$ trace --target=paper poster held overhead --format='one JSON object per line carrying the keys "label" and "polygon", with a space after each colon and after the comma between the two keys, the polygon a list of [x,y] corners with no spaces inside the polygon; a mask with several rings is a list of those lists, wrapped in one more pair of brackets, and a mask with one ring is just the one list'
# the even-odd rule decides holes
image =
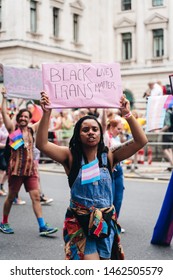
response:
{"label": "paper poster held overhead", "polygon": [[120,106],[119,101],[122,94],[122,85],[120,71],[120,67],[118,63],[107,64],[97,63],[63,63],[49,64],[45,63],[42,65],[43,85],[44,90],[48,93],[51,103],[51,108],[80,108],[85,107],[92,108],[90,107],[101,108],[117,108]]}
{"label": "paper poster held overhead", "polygon": [[40,98],[40,92],[41,92],[43,88],[42,81],[42,74],[40,69],[26,68],[20,68],[9,66],[3,66],[3,82],[6,89],[8,98],[19,98],[28,99],[39,100]]}

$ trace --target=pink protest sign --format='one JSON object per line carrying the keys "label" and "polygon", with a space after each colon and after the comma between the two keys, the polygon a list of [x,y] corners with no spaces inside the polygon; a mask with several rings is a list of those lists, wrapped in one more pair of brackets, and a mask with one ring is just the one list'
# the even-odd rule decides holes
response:
{"label": "pink protest sign", "polygon": [[3,74],[4,86],[6,87],[7,91],[7,96],[10,98],[18,98],[29,99],[40,100],[40,92],[41,92],[43,88],[42,81],[42,75],[41,70],[37,69],[28,68],[19,68],[7,66],[3,66]]}
{"label": "pink protest sign", "polygon": [[120,71],[120,67],[118,63],[107,64],[97,63],[66,63],[46,64],[46,63],[42,65],[43,83],[43,87],[49,96],[51,103],[51,108],[79,108],[84,107],[91,108],[89,107],[100,108],[118,108],[120,104],[119,101],[122,94],[122,88]]}

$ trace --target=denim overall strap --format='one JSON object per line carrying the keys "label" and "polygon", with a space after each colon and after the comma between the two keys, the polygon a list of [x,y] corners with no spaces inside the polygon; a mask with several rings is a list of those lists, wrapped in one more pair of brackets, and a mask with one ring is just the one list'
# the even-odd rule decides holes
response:
{"label": "denim overall strap", "polygon": [[83,155],[82,158],[81,165],[82,167],[85,163]]}
{"label": "denim overall strap", "polygon": [[102,165],[103,167],[107,167],[108,163],[107,165],[107,153],[102,153],[101,156],[102,161]]}
{"label": "denim overall strap", "polygon": [[99,167],[100,171],[100,180],[98,180],[97,184],[93,183],[88,183],[83,185],[81,184],[82,172],[82,168],[80,169],[77,177],[72,186],[71,191],[71,197],[72,201],[74,201],[88,208],[92,207],[99,208],[111,207],[113,203],[112,188],[112,179],[109,171],[107,167],[107,153],[103,153],[103,155],[101,155],[102,165],[103,166]]}

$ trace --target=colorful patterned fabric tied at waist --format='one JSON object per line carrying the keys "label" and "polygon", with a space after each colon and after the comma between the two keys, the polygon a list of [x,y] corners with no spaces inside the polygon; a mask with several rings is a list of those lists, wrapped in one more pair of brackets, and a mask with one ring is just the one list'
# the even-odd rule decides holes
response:
{"label": "colorful patterned fabric tied at waist", "polygon": [[[64,224],[64,229],[63,236],[64,234],[65,247],[66,259],[70,260],[79,260],[84,258],[84,253],[86,241],[87,236],[91,238],[105,238],[109,236],[110,230],[110,226],[112,219],[115,227],[115,237],[117,245],[116,252],[120,249],[119,244],[120,240],[119,239],[120,227],[117,223],[117,218],[114,206],[108,208],[104,208],[98,209],[93,207],[89,209],[85,207],[75,203],[75,208],[68,207],[67,211],[66,216]],[[118,256],[117,259],[123,259],[124,257],[123,252],[120,252],[116,254]],[[74,207],[74,201],[73,204]]]}
{"label": "colorful patterned fabric tied at waist", "polygon": [[112,206],[108,208],[102,208],[100,209],[92,207],[88,209],[77,204],[75,202],[76,208],[71,208],[71,210],[74,214],[82,228],[83,228],[85,235],[94,238],[106,238],[110,233],[110,226],[111,220],[117,221],[116,213],[114,207],[115,206]]}

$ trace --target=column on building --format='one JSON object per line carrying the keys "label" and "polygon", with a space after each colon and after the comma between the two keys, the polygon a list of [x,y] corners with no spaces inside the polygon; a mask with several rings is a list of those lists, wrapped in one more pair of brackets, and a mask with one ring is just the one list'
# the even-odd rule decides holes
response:
{"label": "column on building", "polygon": [[145,31],[144,18],[145,2],[144,0],[142,4],[141,5],[141,1],[137,1],[135,2],[136,4],[136,61],[137,65],[141,65],[145,64],[145,44],[144,40],[145,36],[144,35]]}
{"label": "column on building", "polygon": [[167,36],[166,41],[167,39],[168,38],[168,50],[169,60],[172,61],[173,61],[173,35],[172,37],[173,31],[173,1],[171,0],[169,0],[167,1],[168,15],[169,20],[168,25],[168,37]]}

